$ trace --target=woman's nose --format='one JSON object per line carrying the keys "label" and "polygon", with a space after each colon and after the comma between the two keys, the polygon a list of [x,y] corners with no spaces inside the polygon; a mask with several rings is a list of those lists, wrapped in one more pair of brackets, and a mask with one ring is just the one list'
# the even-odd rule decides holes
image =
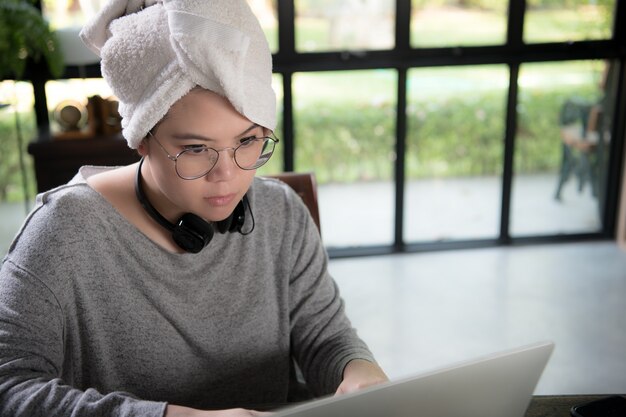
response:
{"label": "woman's nose", "polygon": [[207,175],[207,179],[214,181],[219,180],[226,180],[232,178],[236,170],[239,169],[234,159],[234,149],[230,148],[226,148],[218,151],[219,156],[215,165],[211,171]]}

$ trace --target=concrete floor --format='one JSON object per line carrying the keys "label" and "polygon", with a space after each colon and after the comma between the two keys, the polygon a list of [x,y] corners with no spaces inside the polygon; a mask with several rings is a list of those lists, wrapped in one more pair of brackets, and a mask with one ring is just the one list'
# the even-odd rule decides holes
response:
{"label": "concrete floor", "polygon": [[[405,190],[405,219],[404,236],[407,243],[489,238],[497,238],[500,228],[500,218],[502,183],[499,177],[464,177],[465,178],[429,179],[407,182]],[[336,247],[391,244],[393,240],[394,202],[394,186],[392,182],[361,182],[356,184],[325,184],[318,187],[322,236],[327,247]],[[575,180],[568,181],[563,189],[561,201],[556,201],[554,197],[557,181],[556,173],[516,176],[512,186],[510,230],[513,237],[596,232],[601,229],[597,198],[592,197],[589,185],[579,193]]]}
{"label": "concrete floor", "polygon": [[331,260],[330,269],[342,291],[349,315],[360,334],[367,342],[390,377],[396,378],[536,341],[551,340],[556,343],[556,348],[537,388],[537,394],[591,394],[626,393],[626,254],[611,242],[597,242],[506,248],[497,248]]}

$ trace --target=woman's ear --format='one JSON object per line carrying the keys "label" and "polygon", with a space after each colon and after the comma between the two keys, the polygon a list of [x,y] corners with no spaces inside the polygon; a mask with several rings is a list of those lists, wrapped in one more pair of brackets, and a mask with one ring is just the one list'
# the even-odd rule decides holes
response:
{"label": "woman's ear", "polygon": [[147,137],[142,140],[137,148],[137,151],[140,156],[145,157],[148,153],[149,146],[148,142],[148,138]]}

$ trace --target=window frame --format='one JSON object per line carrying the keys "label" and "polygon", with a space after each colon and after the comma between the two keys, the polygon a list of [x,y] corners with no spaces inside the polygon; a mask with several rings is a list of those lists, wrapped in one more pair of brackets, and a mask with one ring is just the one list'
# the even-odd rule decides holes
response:
{"label": "window frame", "polygon": [[[503,245],[575,241],[594,239],[614,239],[616,235],[617,218],[626,125],[625,118],[615,118],[611,136],[617,140],[611,141],[604,208],[602,218],[603,230],[593,233],[523,237],[511,237],[509,230],[511,207],[511,186],[514,174],[513,159],[517,123],[518,81],[520,65],[533,62],[601,59],[618,62],[619,76],[614,114],[626,114],[626,91],[624,83],[626,68],[626,25],[617,22],[626,22],[626,2],[617,1],[614,19],[613,38],[605,40],[524,44],[523,39],[524,20],[526,0],[509,0],[506,41],[503,45],[424,48],[413,48],[410,43],[411,0],[395,0],[395,46],[388,50],[313,52],[298,52],[295,47],[295,11],[294,0],[277,0],[278,50],[273,56],[273,71],[282,75],[283,91],[283,122],[281,143],[283,147],[283,166],[285,171],[297,171],[298,167],[294,165],[294,131],[292,77],[295,72],[303,72],[380,69],[394,69],[397,73],[397,100],[395,149],[396,157],[394,172],[395,205],[394,240],[393,245],[346,248],[329,248],[329,254],[333,258],[407,252],[499,246]],[[411,68],[478,65],[503,64],[508,66],[510,76],[506,107],[499,237],[495,238],[445,242],[406,243],[403,236],[404,218],[405,166],[407,123],[406,111],[407,101],[407,71]],[[35,111],[40,141],[50,140],[48,114],[44,83],[51,78],[42,64],[31,64],[24,79],[32,83],[35,97]],[[99,64],[83,67],[67,67],[62,78],[101,78]]]}

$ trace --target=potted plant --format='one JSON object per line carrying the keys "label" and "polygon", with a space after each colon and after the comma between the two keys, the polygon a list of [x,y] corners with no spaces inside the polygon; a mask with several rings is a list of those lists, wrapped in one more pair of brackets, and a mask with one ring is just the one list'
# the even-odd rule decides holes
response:
{"label": "potted plant", "polygon": [[[0,81],[7,79],[22,80],[28,62],[40,62],[43,58],[50,73],[54,77],[61,76],[64,68],[62,55],[56,37],[47,24],[40,11],[36,6],[37,0],[1,0],[0,5]],[[14,112],[15,126],[19,156],[19,164],[22,175],[22,180],[25,202],[28,210],[28,194],[26,172],[23,156],[23,147],[22,130],[18,112],[16,107]]]}
{"label": "potted plant", "polygon": [[30,59],[36,62],[44,58],[52,75],[59,77],[63,71],[63,61],[57,39],[42,16],[41,11],[35,6],[36,0],[3,0],[0,4],[0,79],[12,78],[19,79],[23,76],[27,61]]}

